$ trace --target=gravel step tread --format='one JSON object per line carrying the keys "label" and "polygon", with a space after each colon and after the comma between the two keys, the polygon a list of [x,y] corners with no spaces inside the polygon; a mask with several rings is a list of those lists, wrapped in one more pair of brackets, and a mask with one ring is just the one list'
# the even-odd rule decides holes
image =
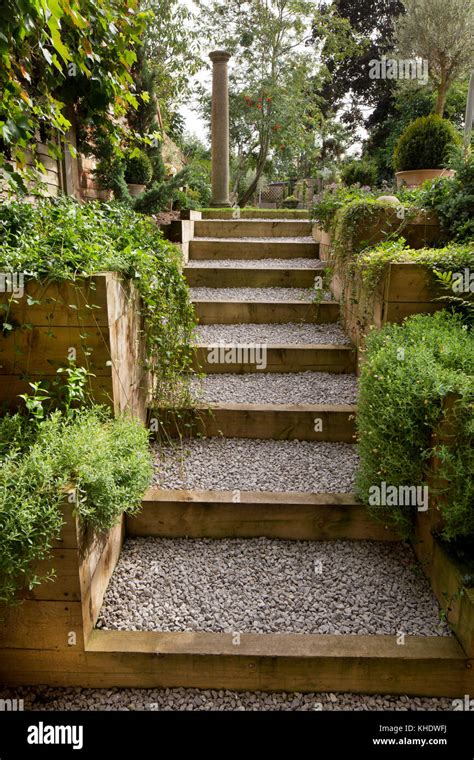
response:
{"label": "gravel step tread", "polygon": [[272,243],[276,245],[297,244],[301,244],[306,245],[310,244],[317,247],[317,244],[312,236],[278,237],[258,237],[245,236],[241,237],[196,237],[190,242],[195,243],[205,242],[220,243],[224,246],[227,243],[267,243]]}
{"label": "gravel step tread", "polygon": [[195,490],[226,490],[316,493],[351,493],[354,489],[355,472],[359,461],[354,444],[299,441],[226,438],[187,439],[181,447],[177,444],[163,445],[154,443],[155,465],[154,485],[162,489]]}
{"label": "gravel step tread", "polygon": [[217,344],[223,342],[227,344],[289,345],[315,344],[326,345],[350,345],[350,340],[338,323],[318,324],[306,324],[286,323],[284,324],[269,324],[201,325],[196,328],[194,343],[203,344]]}
{"label": "gravel step tread", "polygon": [[[255,288],[239,287],[227,288],[195,287],[190,289],[191,297],[193,301],[218,301],[227,302],[231,301],[242,302],[301,302],[314,305],[317,293],[315,289],[275,287]],[[327,302],[333,301],[331,293],[323,293],[323,300]]]}
{"label": "gravel step tread", "polygon": [[299,693],[277,692],[273,693],[223,690],[202,690],[193,688],[141,689],[122,688],[100,689],[83,689],[79,687],[62,688],[41,686],[17,687],[10,689],[1,689],[0,697],[4,699],[23,699],[25,711],[212,711],[352,711],[394,710],[399,711],[453,711],[453,700],[448,698],[433,698],[390,695],[363,695],[348,693]]}
{"label": "gravel step tread", "polygon": [[326,268],[325,262],[316,259],[300,258],[295,258],[291,259],[247,259],[199,260],[191,260],[186,264],[186,268],[204,268],[259,269],[271,269],[271,268],[288,270],[293,269],[311,269],[318,270]]}
{"label": "gravel step tread", "polygon": [[418,569],[412,548],[406,544],[365,541],[290,541],[270,539],[183,539],[133,538],[126,541],[106,594],[97,627],[116,630],[191,631],[234,633],[304,633],[309,634],[396,635],[400,632],[410,635],[450,635],[428,581]]}
{"label": "gravel step tread", "polygon": [[199,401],[212,403],[285,404],[355,404],[357,400],[357,378],[354,374],[340,375],[329,373],[305,372],[292,374],[253,373],[240,375],[232,374],[211,375],[204,378],[192,378],[191,385],[193,396]]}

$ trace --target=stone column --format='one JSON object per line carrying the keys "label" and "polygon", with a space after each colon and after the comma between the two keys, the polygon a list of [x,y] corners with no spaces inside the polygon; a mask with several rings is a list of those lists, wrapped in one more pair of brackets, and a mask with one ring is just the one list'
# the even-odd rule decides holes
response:
{"label": "stone column", "polygon": [[210,58],[213,63],[212,112],[212,197],[211,206],[218,207],[230,207],[229,190],[230,173],[229,166],[229,111],[228,70],[227,65],[231,55],[226,51],[215,51],[210,54]]}

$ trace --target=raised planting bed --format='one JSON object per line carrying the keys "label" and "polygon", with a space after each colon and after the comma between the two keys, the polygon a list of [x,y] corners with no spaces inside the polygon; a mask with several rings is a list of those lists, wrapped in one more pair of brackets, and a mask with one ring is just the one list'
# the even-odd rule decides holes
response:
{"label": "raised planting bed", "polygon": [[74,281],[54,282],[25,281],[24,294],[12,301],[9,293],[0,293],[0,319],[13,327],[9,331],[3,331],[0,340],[0,406],[13,411],[20,405],[19,394],[32,392],[28,382],[51,381],[57,376],[57,370],[72,361],[79,367],[85,367],[92,375],[88,381],[88,389],[95,402],[111,405],[116,414],[127,410],[144,420],[147,394],[147,374],[144,368],[145,362],[143,331],[139,294],[135,286],[115,273],[109,272]]}
{"label": "raised planting bed", "polygon": [[379,328],[390,322],[399,323],[412,314],[425,313],[432,313],[446,307],[446,303],[435,300],[446,294],[435,278],[429,266],[420,264],[391,262],[386,264],[380,280],[375,286],[364,281],[362,273],[348,267],[345,272],[338,268],[332,282],[332,289],[335,296],[341,303],[341,311],[345,330],[355,344],[360,345],[371,326]]}
{"label": "raised planting bed", "polygon": [[[348,244],[353,252],[369,246],[374,246],[387,239],[390,235],[403,236],[410,247],[417,249],[439,243],[441,236],[441,231],[438,218],[434,213],[420,212],[415,216],[408,216],[404,219],[400,216],[403,206],[365,204],[360,204],[371,213],[361,214],[361,218],[357,220],[351,228]],[[315,241],[320,244],[320,259],[329,260],[335,240],[334,231],[326,230],[315,223],[312,230],[312,234]],[[337,234],[337,221],[335,227]]]}
{"label": "raised planting bed", "polygon": [[[279,209],[240,209],[240,219],[309,219],[309,212],[305,210]],[[236,211],[232,208],[227,209],[201,209],[202,219],[206,220],[211,219],[234,219]]]}

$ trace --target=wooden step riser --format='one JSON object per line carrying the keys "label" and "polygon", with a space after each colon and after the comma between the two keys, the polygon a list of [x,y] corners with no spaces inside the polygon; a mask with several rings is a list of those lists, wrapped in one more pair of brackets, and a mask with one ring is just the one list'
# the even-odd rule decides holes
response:
{"label": "wooden step riser", "polygon": [[265,409],[247,405],[220,405],[214,404],[207,408],[175,412],[163,410],[154,414],[158,424],[160,436],[168,436],[173,438],[195,436],[255,439],[289,440],[354,443],[356,434],[355,419],[356,408],[351,406],[329,407],[317,406],[300,409],[269,405]]}
{"label": "wooden step riser", "polygon": [[312,227],[309,222],[261,221],[217,221],[206,220],[195,222],[195,238],[206,237],[230,238],[247,237],[260,237],[264,238],[269,237],[281,238],[288,237],[311,237],[312,233]]}
{"label": "wooden step riser", "polygon": [[296,373],[309,371],[339,374],[353,374],[356,370],[356,351],[350,347],[333,347],[303,346],[299,345],[291,346],[266,346],[265,365],[245,360],[241,362],[228,361],[225,348],[208,345],[199,345],[194,348],[193,367],[196,372],[202,372],[206,374],[247,374],[261,371],[267,373]]}
{"label": "wooden step riser", "polygon": [[275,324],[298,323],[321,324],[334,323],[338,321],[340,314],[340,307],[338,303],[323,302],[319,304],[301,302],[269,302],[193,301],[194,308],[198,322],[203,325],[222,324]]}
{"label": "wooden step riser", "polygon": [[238,268],[185,267],[184,272],[189,287],[205,287],[222,288],[245,287],[255,288],[272,287],[299,288],[314,288],[317,277],[322,277],[325,272],[321,269],[260,269],[252,268],[248,269]]}
{"label": "wooden step riser", "polygon": [[189,259],[194,260],[213,260],[234,259],[251,260],[268,258],[277,259],[306,258],[317,259],[319,254],[319,245],[315,243],[286,243],[234,241],[207,241],[194,239],[189,245]]}
{"label": "wooden step riser", "polygon": [[[284,209],[275,210],[271,209],[259,209],[245,210],[241,209],[240,214],[240,218],[244,220],[267,219],[271,221],[298,220],[303,220],[308,222],[309,218],[309,214],[308,210],[298,209],[294,210]],[[234,216],[235,210],[232,208],[224,210],[216,210],[210,209],[201,212],[203,220],[230,220],[234,221]]]}
{"label": "wooden step riser", "polygon": [[419,696],[442,696],[462,699],[464,694],[474,694],[474,675],[471,661],[466,659],[456,641],[448,637],[407,636],[404,646],[397,645],[397,636],[367,636],[279,634],[241,634],[238,644],[234,634],[137,632],[131,631],[95,631],[90,638],[87,652],[58,652],[27,650],[4,650],[0,652],[0,678],[9,685],[36,684],[98,688],[126,687],[139,688],[189,688],[328,693],[397,694]]}
{"label": "wooden step riser", "polygon": [[289,540],[357,540],[396,541],[400,538],[393,530],[371,518],[366,507],[357,503],[355,496],[340,494],[293,494],[254,492],[163,491],[158,489],[150,489],[143,503],[141,511],[136,516],[126,515],[126,533],[131,536],[173,538],[208,538],[213,539],[262,537]]}

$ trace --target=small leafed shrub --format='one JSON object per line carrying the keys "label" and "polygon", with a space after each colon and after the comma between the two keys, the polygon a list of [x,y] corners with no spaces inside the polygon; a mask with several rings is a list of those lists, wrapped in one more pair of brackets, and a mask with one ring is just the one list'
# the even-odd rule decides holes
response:
{"label": "small leafed shrub", "polygon": [[450,165],[457,172],[454,178],[440,178],[427,183],[421,189],[419,199],[420,205],[435,210],[441,223],[444,232],[448,239],[461,242],[474,241],[474,152],[471,148],[465,155],[461,150],[454,152]]}
{"label": "small leafed shrub", "polygon": [[[382,487],[383,483],[394,487],[422,485],[430,468],[430,461],[434,454],[441,460],[439,475],[446,483],[442,501],[443,537],[448,540],[472,534],[474,530],[474,342],[473,335],[458,316],[444,310],[432,315],[417,315],[409,318],[401,325],[391,324],[368,335],[360,383],[357,422],[361,463],[357,478],[357,494],[367,504],[372,487]],[[456,436],[452,446],[433,446],[432,434],[442,419],[444,401],[449,393],[460,397],[455,407]],[[406,536],[412,529],[416,507],[408,506],[377,507],[371,507],[375,516],[393,521]]]}
{"label": "small leafed shrub", "polygon": [[113,528],[124,511],[133,513],[140,507],[143,494],[150,483],[152,472],[147,430],[137,421],[122,418],[112,419],[108,410],[101,407],[80,410],[66,417],[59,409],[40,422],[19,414],[0,419],[0,602],[12,603],[18,589],[31,588],[45,579],[35,574],[31,563],[48,558],[53,541],[59,538],[62,524],[61,506],[71,492],[71,508],[99,532]]}
{"label": "small leafed shrub", "polygon": [[451,122],[435,114],[415,119],[400,136],[394,152],[394,166],[396,171],[403,171],[421,169],[440,169],[445,166],[451,149],[461,143],[461,138]]}
{"label": "small leafed shrub", "polygon": [[153,172],[150,160],[146,154],[142,151],[135,151],[126,157],[125,164],[125,181],[129,184],[141,184],[146,185],[151,181]]}
{"label": "small leafed shrub", "polygon": [[357,185],[364,186],[374,186],[377,181],[377,167],[369,161],[363,160],[355,160],[348,163],[342,168],[341,175],[343,183],[347,186]]}

